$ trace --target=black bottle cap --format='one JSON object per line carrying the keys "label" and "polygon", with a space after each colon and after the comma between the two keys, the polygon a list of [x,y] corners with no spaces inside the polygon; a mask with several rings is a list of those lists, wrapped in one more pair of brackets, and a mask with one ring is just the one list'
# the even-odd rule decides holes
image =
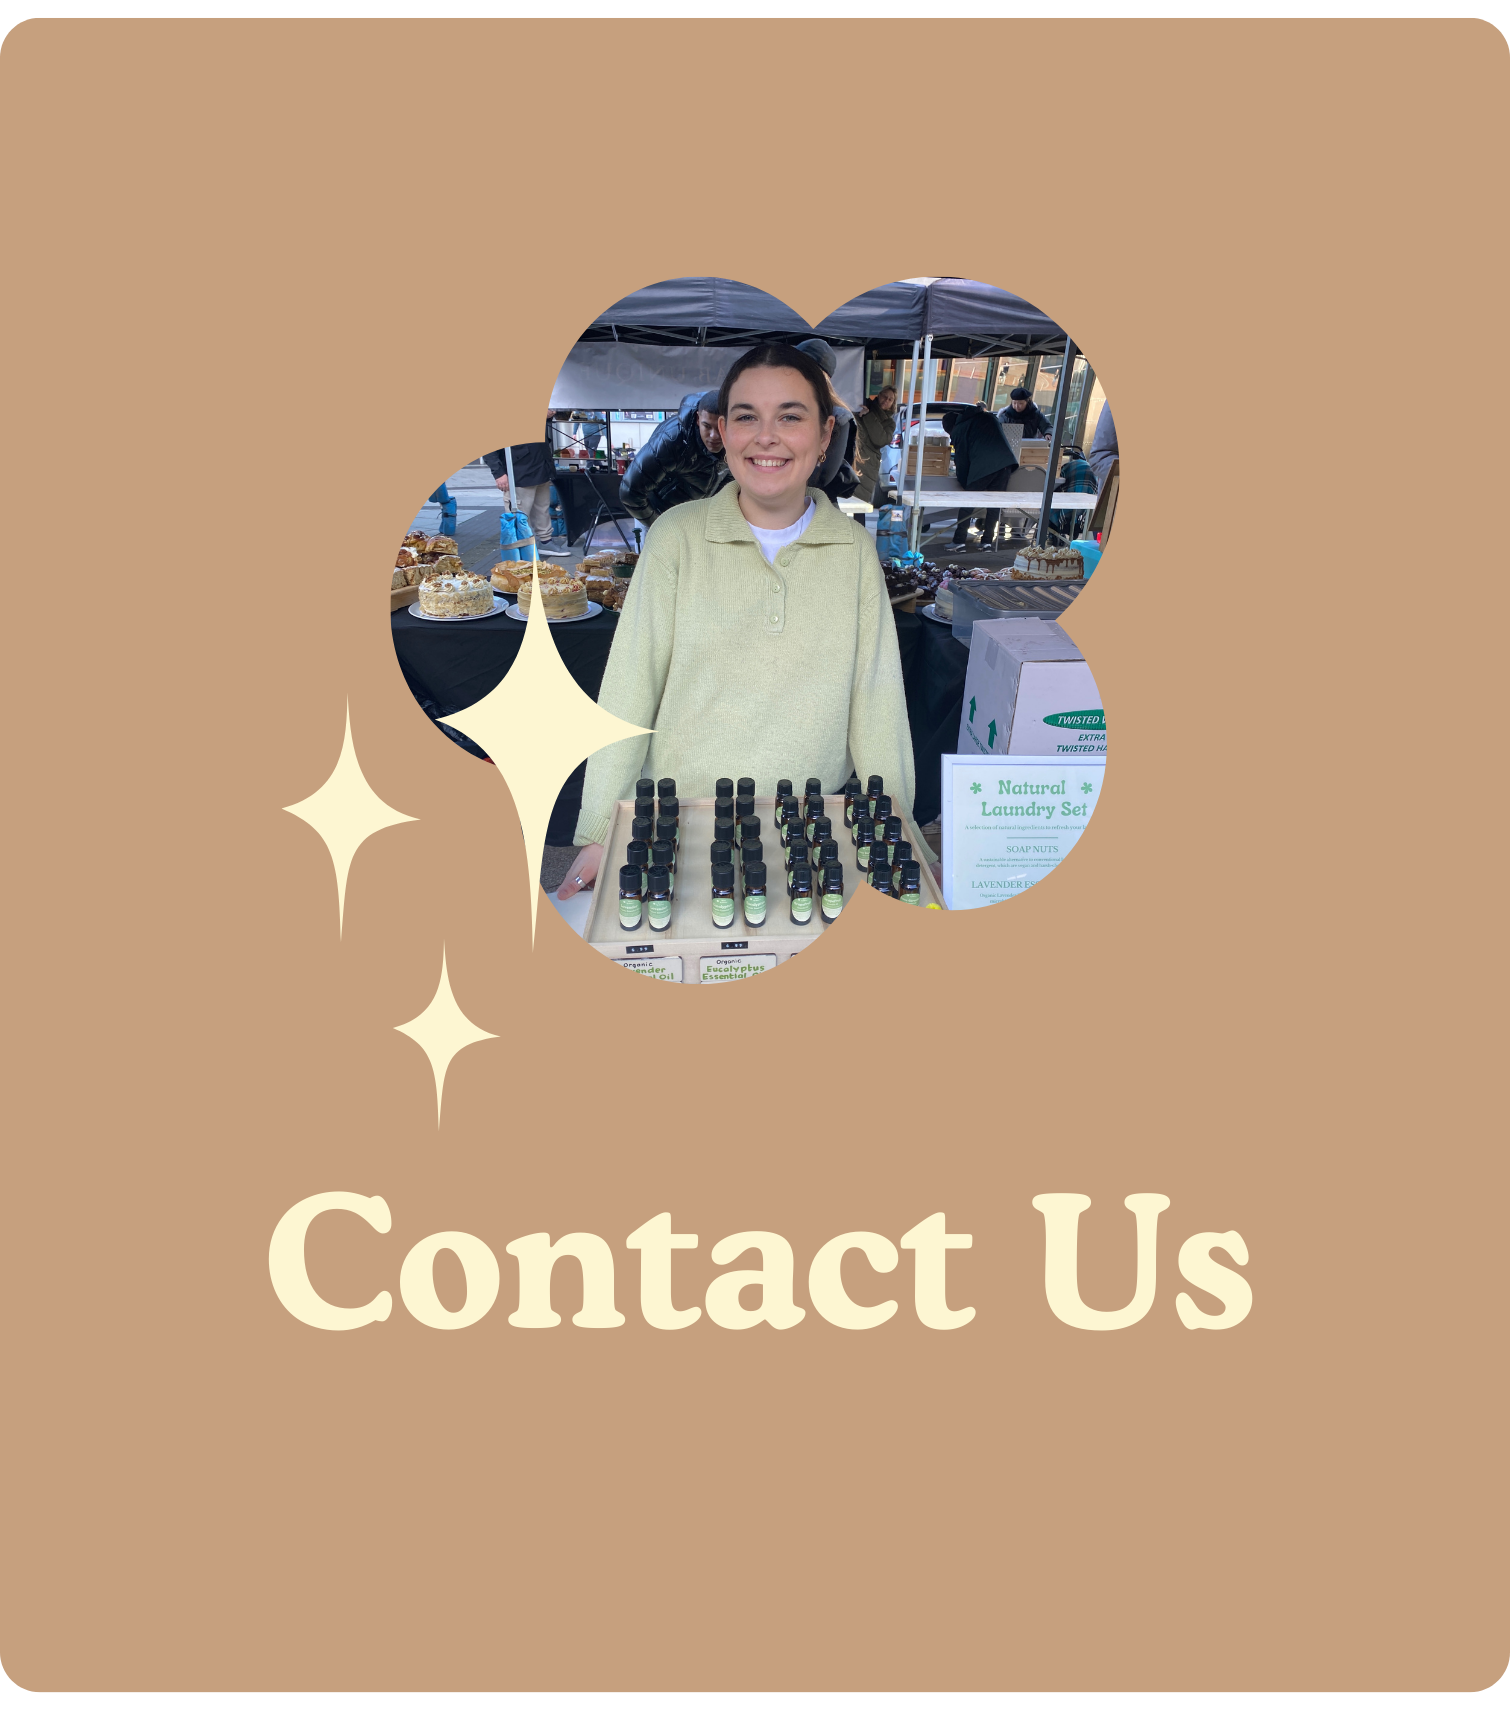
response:
{"label": "black bottle cap", "polygon": [[766,866],[762,861],[747,863],[744,870],[744,881],[746,890],[753,888],[763,888],[766,883]]}
{"label": "black bottle cap", "polygon": [[805,865],[794,871],[792,878],[792,890],[797,891],[806,891],[810,892],[812,888],[813,876],[811,868]]}
{"label": "black bottle cap", "polygon": [[878,821],[883,822],[892,815],[892,802],[890,797],[883,794],[876,798],[873,817]]}
{"label": "black bottle cap", "polygon": [[789,816],[800,812],[801,803],[796,795],[789,790],[782,798],[782,804]]}
{"label": "black bottle cap", "polygon": [[720,800],[732,798],[734,791],[733,779],[721,778],[716,781],[715,788],[715,798]]}
{"label": "black bottle cap", "polygon": [[911,879],[920,879],[920,865],[917,861],[908,859],[900,863],[901,870],[904,880]]}
{"label": "black bottle cap", "polygon": [[661,797],[674,797],[677,793],[676,781],[672,778],[662,778],[658,781],[657,794]]}
{"label": "black bottle cap", "polygon": [[777,781],[775,793],[778,799],[786,797],[792,793],[793,786],[791,779],[783,778]]}
{"label": "black bottle cap", "polygon": [[626,853],[627,861],[641,867],[648,865],[649,845],[645,840],[633,840],[629,843]]}
{"label": "black bottle cap", "polygon": [[836,862],[828,864],[824,869],[823,876],[825,888],[831,890],[843,890],[843,870],[841,865]]}
{"label": "black bottle cap", "polygon": [[832,822],[830,817],[826,815],[817,815],[813,822],[815,830],[815,841],[822,841],[830,835],[832,830]]}
{"label": "black bottle cap", "polygon": [[823,800],[822,795],[809,791],[805,798],[805,809],[810,817],[817,817],[823,812]]}
{"label": "black bottle cap", "polygon": [[868,777],[866,792],[867,796],[880,794],[884,788],[884,781],[882,776],[878,774],[873,774]]}
{"label": "black bottle cap", "polygon": [[893,864],[911,864],[912,850],[910,843],[904,840],[899,840],[894,847]]}
{"label": "black bottle cap", "polygon": [[652,780],[641,778],[636,782],[636,799],[641,800],[654,795],[655,787]]}
{"label": "black bottle cap", "polygon": [[742,793],[736,796],[735,809],[736,817],[742,819],[754,812],[754,799],[752,795]]}
{"label": "black bottle cap", "polygon": [[655,836],[651,841],[663,841],[674,842],[678,821],[672,818],[663,816],[656,821]]}
{"label": "black bottle cap", "polygon": [[838,849],[837,842],[832,839],[826,839],[819,846],[817,865],[825,867],[838,862]]}
{"label": "black bottle cap", "polygon": [[667,866],[658,864],[650,867],[648,875],[648,887],[649,891],[669,890],[670,884],[670,871]]}
{"label": "black bottle cap", "polygon": [[890,864],[883,859],[874,859],[871,864],[869,871],[873,883],[878,883],[883,880],[889,884],[891,873]]}
{"label": "black bottle cap", "polygon": [[732,865],[732,849],[730,844],[723,840],[716,840],[710,847],[710,859],[712,867],[716,869],[723,865]]}
{"label": "black bottle cap", "polygon": [[674,855],[674,846],[670,841],[660,840],[652,844],[650,852],[652,865],[660,865],[670,868]]}
{"label": "black bottle cap", "polygon": [[875,827],[873,818],[867,813],[858,817],[856,824],[857,835],[873,836]]}
{"label": "black bottle cap", "polygon": [[809,777],[806,781],[806,793],[810,795],[820,795],[823,793],[821,779],[817,777]]}
{"label": "black bottle cap", "polygon": [[764,859],[763,846],[759,838],[746,838],[741,845],[741,859],[746,871],[750,869],[751,865],[763,863]]}
{"label": "black bottle cap", "polygon": [[648,816],[636,816],[632,822],[631,833],[631,840],[638,840],[649,841],[653,830],[653,819]]}
{"label": "black bottle cap", "polygon": [[752,777],[742,777],[738,780],[737,795],[741,797],[753,797],[755,793],[755,784]]}
{"label": "black bottle cap", "polygon": [[716,816],[714,824],[715,839],[722,841],[732,843],[733,837],[734,822],[731,816],[725,814]]}
{"label": "black bottle cap", "polygon": [[740,817],[741,839],[750,838],[760,839],[762,830],[762,823],[759,816],[752,813]]}
{"label": "black bottle cap", "polygon": [[714,888],[732,890],[734,881],[734,873],[732,865],[726,864],[712,868],[712,883]]}
{"label": "black bottle cap", "polygon": [[620,867],[619,879],[620,889],[631,888],[638,892],[640,884],[640,868],[636,865],[631,863]]}
{"label": "black bottle cap", "polygon": [[894,814],[887,816],[886,823],[887,841],[893,841],[900,836],[902,829],[902,822],[900,816]]}
{"label": "black bottle cap", "polygon": [[659,812],[662,817],[675,818],[679,817],[679,800],[675,795],[659,798]]}

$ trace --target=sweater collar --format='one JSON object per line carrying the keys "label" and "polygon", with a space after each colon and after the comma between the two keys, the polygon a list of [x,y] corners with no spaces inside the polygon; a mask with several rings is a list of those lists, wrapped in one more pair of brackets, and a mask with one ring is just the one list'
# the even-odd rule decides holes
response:
{"label": "sweater collar", "polygon": [[[711,542],[756,544],[754,535],[738,504],[739,485],[731,480],[714,497],[706,513],[705,538]],[[849,521],[820,490],[810,487],[805,490],[815,506],[814,518],[796,545],[850,544],[854,539]]]}

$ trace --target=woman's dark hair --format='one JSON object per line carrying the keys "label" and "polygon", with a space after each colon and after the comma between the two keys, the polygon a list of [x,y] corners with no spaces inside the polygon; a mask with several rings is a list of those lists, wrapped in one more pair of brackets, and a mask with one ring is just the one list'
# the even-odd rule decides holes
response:
{"label": "woman's dark hair", "polygon": [[727,417],[732,386],[744,372],[757,367],[785,368],[797,371],[812,389],[818,409],[819,428],[833,414],[834,400],[827,376],[817,361],[805,352],[784,344],[766,343],[757,346],[735,361],[725,376],[718,395],[718,413],[721,419]]}

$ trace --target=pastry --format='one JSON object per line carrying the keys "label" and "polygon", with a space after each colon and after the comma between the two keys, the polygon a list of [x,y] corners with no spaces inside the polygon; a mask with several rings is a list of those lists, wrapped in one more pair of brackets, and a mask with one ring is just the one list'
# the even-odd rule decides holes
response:
{"label": "pastry", "polygon": [[391,588],[395,590],[406,586],[406,572],[401,568],[395,568],[392,573],[392,577]]}
{"label": "pastry", "polygon": [[433,554],[454,554],[458,552],[457,544],[454,538],[441,535],[428,538],[424,548],[425,552]]}
{"label": "pastry", "polygon": [[527,582],[530,578],[531,565],[527,562],[515,561],[501,561],[492,566],[490,576],[492,586],[502,593],[513,595],[517,594],[522,581]]}
{"label": "pastry", "polygon": [[[552,619],[584,617],[587,610],[586,584],[580,577],[542,574],[537,582],[546,617]],[[518,601],[521,611],[527,615],[531,609],[534,590],[532,583],[527,579],[522,581],[519,588]]]}
{"label": "pastry", "polygon": [[1048,548],[1035,545],[1023,548],[1018,554],[1012,567],[1013,579],[1077,579],[1084,576],[1083,560],[1079,552],[1069,548]]}
{"label": "pastry", "polygon": [[425,580],[433,573],[448,574],[455,574],[464,570],[463,560],[457,555],[453,553],[438,556],[431,567],[425,571]]}
{"label": "pastry", "polygon": [[397,568],[403,569],[417,562],[417,553],[407,545],[399,549],[395,561]]}
{"label": "pastry", "polygon": [[494,610],[492,589],[485,579],[474,573],[459,569],[442,573],[427,572],[419,587],[419,603],[422,612],[429,616],[450,617],[487,615]]}

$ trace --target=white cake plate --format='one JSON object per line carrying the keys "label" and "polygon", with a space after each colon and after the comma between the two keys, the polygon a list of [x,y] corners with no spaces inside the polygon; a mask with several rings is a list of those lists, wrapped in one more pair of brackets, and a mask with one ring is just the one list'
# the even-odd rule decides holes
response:
{"label": "white cake plate", "polygon": [[[587,620],[601,614],[603,608],[599,603],[588,600],[586,612],[575,617],[547,618],[549,623],[567,623]],[[507,617],[526,623],[528,615],[517,605],[508,605],[506,613]]]}
{"label": "white cake plate", "polygon": [[427,621],[454,622],[479,621],[496,615],[507,608],[508,601],[495,593],[493,597],[493,610],[485,613],[443,615],[424,612],[417,600],[407,608],[409,614]]}
{"label": "white cake plate", "polygon": [[939,616],[933,603],[918,608],[919,614],[932,621],[952,628],[952,620]]}

